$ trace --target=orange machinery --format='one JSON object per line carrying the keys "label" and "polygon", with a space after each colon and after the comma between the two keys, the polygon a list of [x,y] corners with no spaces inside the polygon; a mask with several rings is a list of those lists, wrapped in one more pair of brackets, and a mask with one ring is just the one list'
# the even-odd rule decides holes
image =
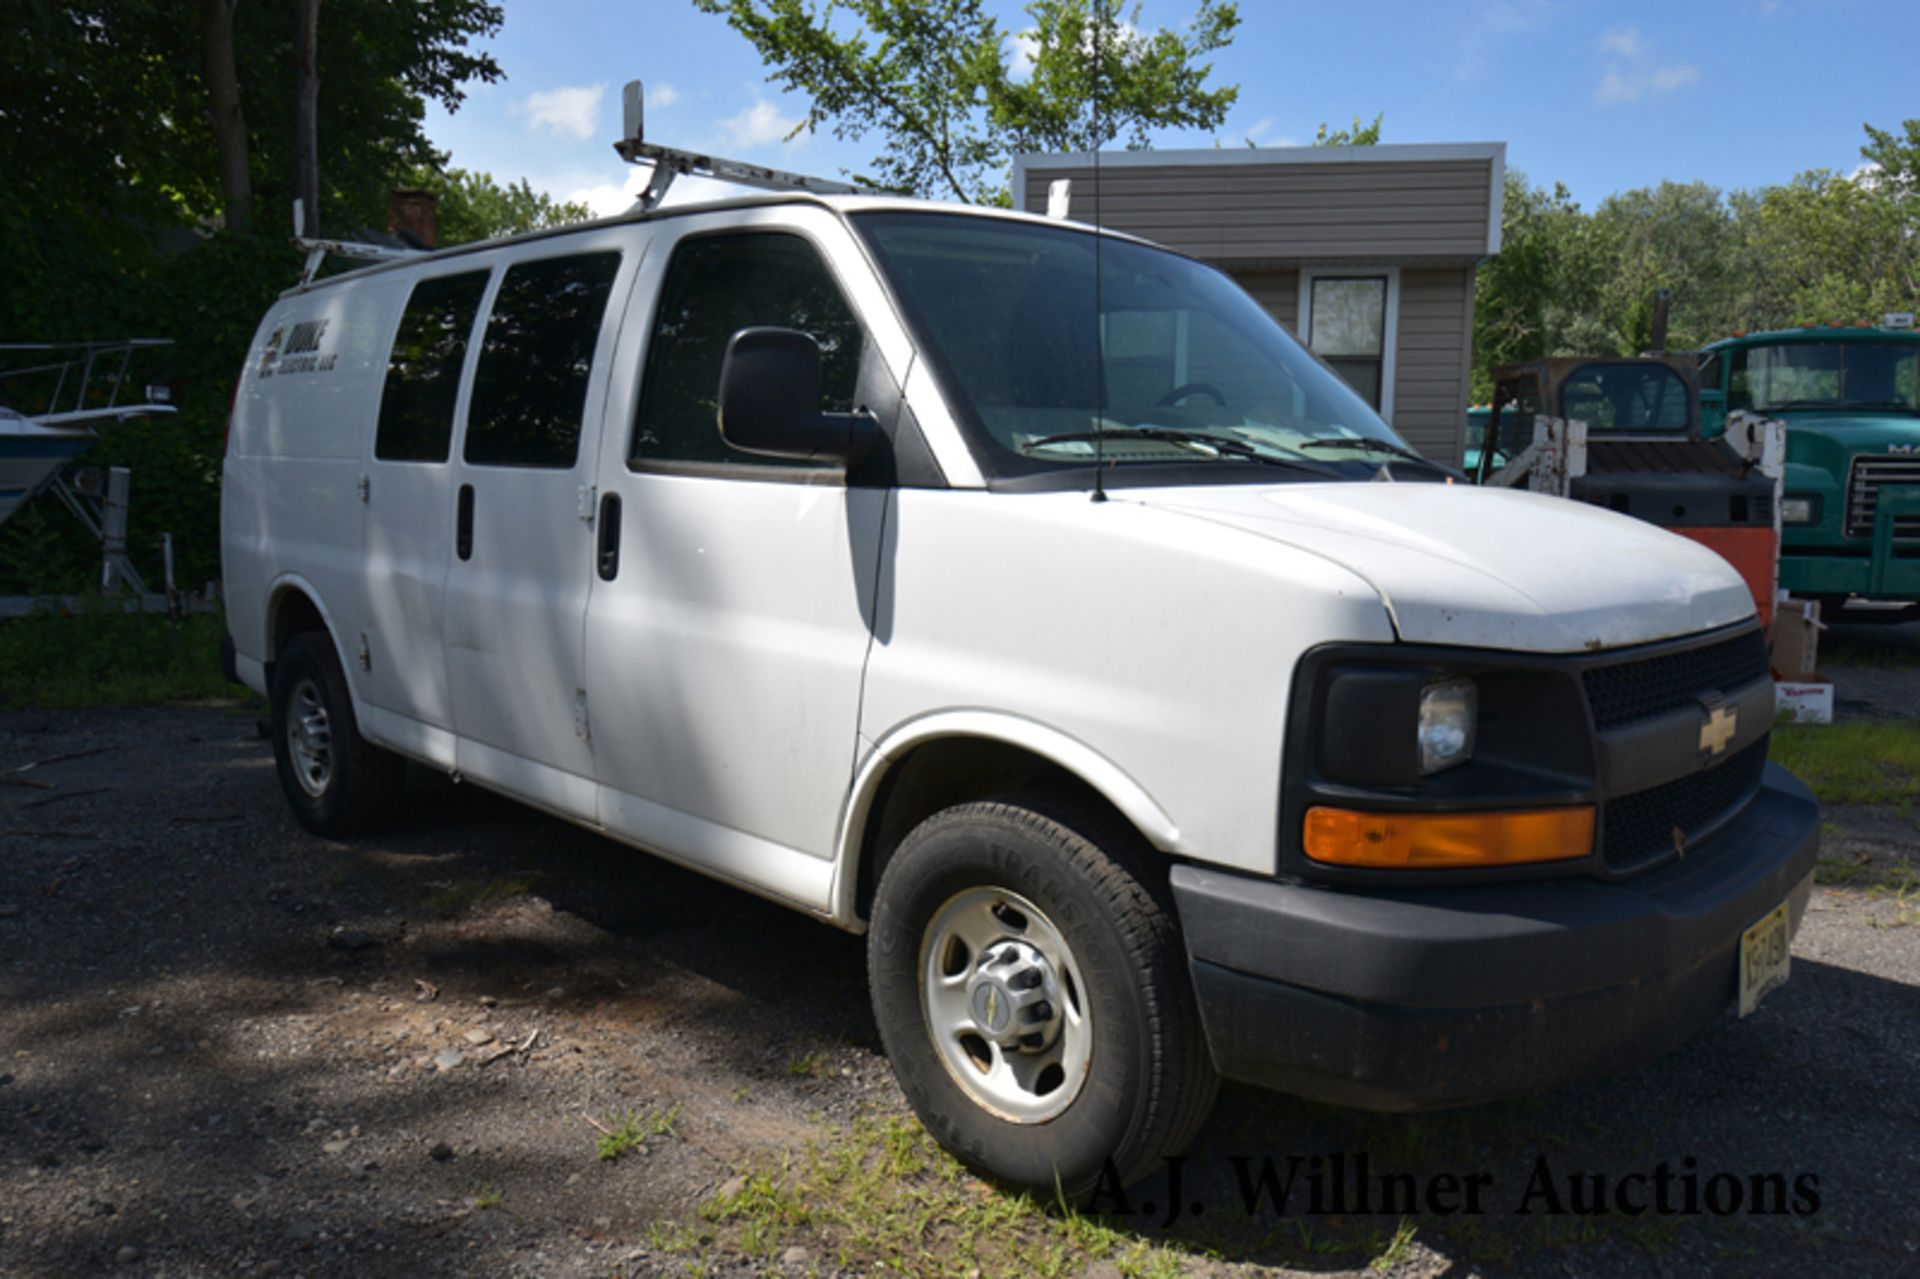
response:
{"label": "orange machinery", "polygon": [[1637,358],[1552,358],[1497,368],[1492,409],[1468,463],[1478,483],[1525,486],[1629,514],[1706,545],[1727,559],[1749,584],[1763,625],[1771,627],[1775,605],[1780,540],[1777,507],[1781,472],[1778,435],[1769,447],[1764,422],[1711,439],[1702,438],[1695,365],[1689,357],[1660,355]]}

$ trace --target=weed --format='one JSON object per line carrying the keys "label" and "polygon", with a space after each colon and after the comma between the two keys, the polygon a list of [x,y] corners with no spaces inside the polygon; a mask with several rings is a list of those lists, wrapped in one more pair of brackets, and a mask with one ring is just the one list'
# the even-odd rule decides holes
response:
{"label": "weed", "polygon": [[168,701],[233,699],[245,693],[225,680],[219,668],[218,647],[226,626],[223,613],[190,614],[176,627],[161,613],[126,613],[104,599],[69,615],[48,609],[0,622],[0,683],[8,707],[35,709],[113,707],[155,704]]}
{"label": "weed", "polygon": [[1377,1273],[1385,1273],[1409,1259],[1417,1228],[1411,1218],[1403,1216],[1387,1244],[1368,1264]]}
{"label": "weed", "polygon": [[825,1055],[820,1053],[803,1054],[790,1060],[787,1066],[788,1074],[796,1077],[819,1078],[825,1074]]}
{"label": "weed", "polygon": [[606,1123],[594,1125],[600,1134],[596,1142],[598,1157],[604,1161],[615,1161],[623,1154],[642,1147],[649,1138],[675,1136],[675,1125],[682,1109],[678,1104],[663,1112],[648,1110],[628,1110],[609,1114]]}
{"label": "weed", "polygon": [[783,1249],[802,1239],[819,1255],[842,1267],[929,1276],[1066,1276],[1078,1273],[1091,1260],[1106,1259],[1128,1279],[1168,1279],[1182,1272],[1182,1254],[1133,1237],[1110,1221],[1030,1196],[1000,1193],[970,1175],[911,1119],[866,1117],[738,1177],[700,1211],[726,1242],[770,1269]]}
{"label": "weed", "polygon": [[1920,798],[1920,722],[1901,720],[1857,720],[1828,726],[1782,725],[1773,730],[1770,757],[1802,778],[1826,804],[1898,804]]}
{"label": "weed", "polygon": [[1820,643],[1821,666],[1830,668],[1848,665],[1881,668],[1894,668],[1920,665],[1920,648],[1899,642],[1897,633],[1880,632],[1877,627],[1855,627],[1842,632],[1830,632]]}
{"label": "weed", "polygon": [[504,1197],[500,1190],[489,1187],[482,1187],[472,1200],[472,1206],[477,1210],[488,1210],[498,1207],[503,1203]]}
{"label": "weed", "polygon": [[1816,862],[1815,877],[1817,883],[1833,887],[1865,888],[1873,898],[1888,897],[1903,903],[1920,895],[1920,872],[1908,862],[1877,862],[1863,855],[1857,857],[1823,856]]}
{"label": "weed", "polygon": [[532,892],[539,879],[537,873],[504,877],[435,881],[428,886],[435,890],[426,897],[426,905],[431,909],[451,913],[458,913],[496,902],[505,901]]}

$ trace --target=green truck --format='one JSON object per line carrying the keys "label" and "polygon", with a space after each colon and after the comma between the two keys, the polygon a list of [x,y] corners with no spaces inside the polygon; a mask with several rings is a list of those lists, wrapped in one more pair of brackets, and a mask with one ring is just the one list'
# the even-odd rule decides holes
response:
{"label": "green truck", "polygon": [[1728,414],[1742,410],[1787,422],[1787,460],[1781,505],[1782,551],[1778,584],[1796,596],[1818,598],[1830,620],[1849,604],[1909,604],[1907,609],[1857,609],[1850,615],[1908,619],[1920,600],[1920,338],[1909,315],[1889,316],[1885,327],[1820,327],[1742,334],[1711,344],[1699,352],[1703,432],[1712,436],[1724,430]]}

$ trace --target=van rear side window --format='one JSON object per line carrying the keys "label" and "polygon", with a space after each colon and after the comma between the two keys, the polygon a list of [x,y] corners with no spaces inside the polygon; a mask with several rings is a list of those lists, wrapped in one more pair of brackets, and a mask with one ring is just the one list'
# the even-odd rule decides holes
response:
{"label": "van rear side window", "polygon": [[413,288],[395,336],[381,399],[374,454],[378,460],[444,463],[448,458],[459,384],[473,323],[490,274],[484,270],[422,280]]}
{"label": "van rear side window", "polygon": [[593,355],[621,256],[615,251],[523,262],[508,269],[496,296],[482,341],[463,452],[467,464],[568,468],[575,464]]}

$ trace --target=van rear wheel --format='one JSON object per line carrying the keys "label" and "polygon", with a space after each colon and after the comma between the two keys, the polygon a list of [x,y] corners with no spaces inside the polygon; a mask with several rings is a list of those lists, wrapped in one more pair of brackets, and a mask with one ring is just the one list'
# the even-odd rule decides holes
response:
{"label": "van rear wheel", "polygon": [[404,783],[405,760],[366,741],[359,732],[345,675],[329,636],[311,630],[293,637],[276,663],[270,722],[278,775],[290,807],[301,824],[318,835],[340,837],[374,830],[390,821],[398,809]]}
{"label": "van rear wheel", "polygon": [[1151,855],[1134,834],[1096,813],[1046,799],[1016,798],[959,805],[930,817],[910,833],[887,864],[876,891],[869,941],[869,972],[877,1024],[897,1078],[922,1121],[939,1141],[972,1169],[1015,1188],[1081,1201],[1108,1175],[1135,1182],[1187,1142],[1207,1116],[1217,1088],[1171,904],[1153,889]]}

